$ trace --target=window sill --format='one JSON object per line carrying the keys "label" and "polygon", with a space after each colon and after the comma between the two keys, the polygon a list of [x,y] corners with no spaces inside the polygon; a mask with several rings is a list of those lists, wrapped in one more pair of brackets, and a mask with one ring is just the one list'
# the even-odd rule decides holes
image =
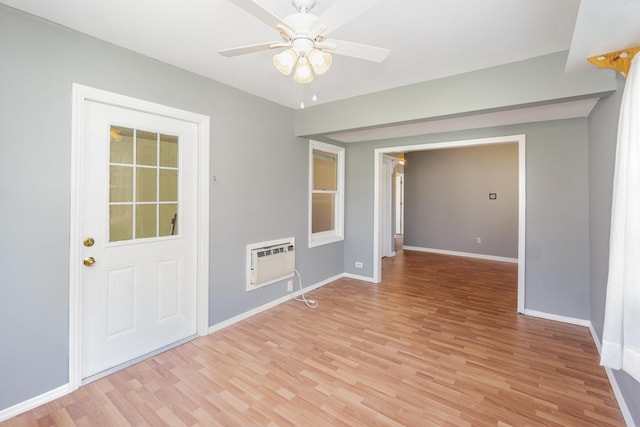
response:
{"label": "window sill", "polygon": [[344,240],[344,236],[340,235],[330,235],[328,236],[311,236],[309,240],[309,248],[311,248],[320,246]]}

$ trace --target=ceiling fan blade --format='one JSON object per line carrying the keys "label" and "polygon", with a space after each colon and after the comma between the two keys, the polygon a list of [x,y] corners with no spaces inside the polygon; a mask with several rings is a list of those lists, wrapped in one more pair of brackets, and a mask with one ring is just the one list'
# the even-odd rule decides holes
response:
{"label": "ceiling fan blade", "polygon": [[323,37],[334,31],[350,21],[363,14],[380,2],[380,0],[339,0],[315,20],[318,25],[313,27],[310,33],[314,38],[319,35]]}
{"label": "ceiling fan blade", "polygon": [[286,47],[287,45],[281,42],[268,42],[262,43],[242,46],[234,48],[226,49],[217,52],[222,55],[228,57],[232,57],[252,53],[260,51],[272,49],[273,48]]}
{"label": "ceiling fan blade", "polygon": [[230,0],[230,2],[234,4],[248,13],[252,15],[271,27],[277,29],[277,25],[281,25],[285,27],[288,27],[281,18],[274,14],[270,11],[258,3],[252,0]]}
{"label": "ceiling fan blade", "polygon": [[[334,49],[329,50],[330,53],[357,58],[373,62],[382,62],[391,54],[389,49],[373,46],[333,39],[327,39],[322,42],[331,45],[335,45]],[[320,48],[321,45],[316,44]]]}

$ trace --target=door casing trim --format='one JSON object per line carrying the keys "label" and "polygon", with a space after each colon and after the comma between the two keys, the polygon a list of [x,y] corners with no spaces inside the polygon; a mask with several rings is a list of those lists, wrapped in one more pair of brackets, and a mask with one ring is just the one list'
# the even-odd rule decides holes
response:
{"label": "door casing trim", "polygon": [[72,87],[72,126],[70,184],[70,239],[69,282],[69,391],[75,390],[81,386],[81,355],[80,314],[81,296],[80,292],[81,266],[81,240],[82,184],[84,138],[85,104],[90,101],[167,117],[195,124],[197,128],[197,200],[197,238],[196,293],[197,297],[196,310],[196,333],[201,336],[207,335],[209,326],[209,218],[210,118],[206,116],[74,83]]}

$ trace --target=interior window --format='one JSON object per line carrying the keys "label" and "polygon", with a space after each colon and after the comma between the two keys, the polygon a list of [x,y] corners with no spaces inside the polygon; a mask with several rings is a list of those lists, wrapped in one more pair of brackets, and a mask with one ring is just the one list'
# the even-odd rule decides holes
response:
{"label": "interior window", "polygon": [[343,239],[344,185],[344,148],[314,141],[310,141],[310,171],[309,226],[310,230],[309,245],[311,247],[338,241]]}

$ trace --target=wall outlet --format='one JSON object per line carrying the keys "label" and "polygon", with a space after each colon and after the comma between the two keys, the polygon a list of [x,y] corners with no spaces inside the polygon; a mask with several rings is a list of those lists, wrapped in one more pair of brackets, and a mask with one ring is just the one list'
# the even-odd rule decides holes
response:
{"label": "wall outlet", "polygon": [[355,267],[358,268],[363,268],[363,263],[361,262],[356,261],[355,263]]}
{"label": "wall outlet", "polygon": [[292,292],[293,290],[293,282],[292,280],[288,280],[287,283],[287,290],[288,292]]}
{"label": "wall outlet", "polygon": [[476,237],[475,239],[475,243],[477,244],[481,244],[482,243],[481,238],[482,237]]}

